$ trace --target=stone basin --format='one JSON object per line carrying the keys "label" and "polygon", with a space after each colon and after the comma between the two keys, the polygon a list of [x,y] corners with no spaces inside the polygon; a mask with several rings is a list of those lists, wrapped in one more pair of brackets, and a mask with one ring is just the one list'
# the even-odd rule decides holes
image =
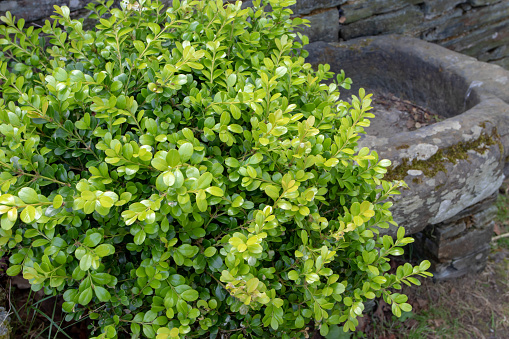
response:
{"label": "stone basin", "polygon": [[441,121],[413,131],[403,131],[390,134],[376,133],[368,134],[361,139],[360,146],[366,146],[393,162],[386,178],[404,180],[410,188],[395,198],[395,204],[392,210],[395,221],[406,228],[408,234],[415,234],[417,248],[433,262],[437,279],[455,277],[482,269],[487,259],[496,211],[494,200],[504,178],[509,172],[509,72],[498,66],[481,62],[475,59],[417,39],[398,36],[380,36],[350,40],[340,43],[315,42],[305,47],[309,52],[308,62],[314,65],[321,63],[331,64],[331,71],[338,73],[342,70],[353,80],[352,90],[343,90],[342,99],[358,93],[359,87],[375,91],[392,93],[401,99],[408,100],[445,118]]}

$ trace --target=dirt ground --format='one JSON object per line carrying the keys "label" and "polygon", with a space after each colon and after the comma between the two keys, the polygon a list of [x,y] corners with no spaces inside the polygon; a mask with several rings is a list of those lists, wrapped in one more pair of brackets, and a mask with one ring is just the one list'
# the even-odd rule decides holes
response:
{"label": "dirt ground", "polygon": [[367,135],[382,137],[390,137],[398,133],[412,131],[435,123],[445,118],[433,113],[407,100],[399,98],[392,94],[378,91],[368,91],[373,94],[371,106],[374,108],[370,111],[375,115],[375,119],[371,119],[371,126],[365,129]]}
{"label": "dirt ground", "polygon": [[379,300],[375,311],[365,317],[358,329],[359,333],[351,338],[371,338],[388,339],[411,338],[463,338],[502,339],[509,338],[509,249],[497,249],[491,255],[486,269],[477,275],[469,276],[449,281],[436,283],[431,279],[421,279],[422,286],[405,287],[403,291],[409,298],[409,302],[413,307],[413,311],[403,315],[402,319],[396,319],[392,314],[389,307],[383,300]]}
{"label": "dirt ground", "polygon": [[[370,338],[389,339],[412,338],[446,338],[505,339],[509,338],[509,236],[492,242],[492,248],[486,268],[478,274],[444,282],[435,283],[432,279],[421,279],[422,286],[404,287],[404,293],[408,295],[410,303],[414,309],[398,320],[391,314],[390,307],[380,300],[374,311],[366,315],[359,327],[358,332],[349,338]],[[509,231],[509,179],[500,188],[500,193],[497,201],[498,211],[494,232],[494,236],[506,235]],[[399,259],[394,264],[401,264],[405,262]],[[419,258],[413,258],[409,261],[419,262]]]}

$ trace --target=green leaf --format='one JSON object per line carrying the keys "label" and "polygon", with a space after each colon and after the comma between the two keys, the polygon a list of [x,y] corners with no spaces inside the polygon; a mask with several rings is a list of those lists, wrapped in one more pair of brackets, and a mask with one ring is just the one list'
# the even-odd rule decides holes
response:
{"label": "green leaf", "polygon": [[279,194],[279,189],[276,187],[272,185],[269,185],[265,187],[265,193],[270,197],[275,200],[277,200],[278,199],[280,195]]}
{"label": "green leaf", "polygon": [[243,133],[243,129],[240,125],[236,124],[233,124],[228,126],[228,130],[232,131],[230,132],[239,133]]}
{"label": "green leaf", "polygon": [[211,257],[215,255],[217,251],[218,250],[214,247],[209,247],[204,251],[204,255],[207,257]]}
{"label": "green leaf", "polygon": [[133,43],[136,49],[140,54],[144,51],[145,47],[144,43],[143,42],[139,40],[135,40]]}
{"label": "green leaf", "polygon": [[91,267],[93,258],[92,257],[91,255],[87,253],[81,258],[79,267],[82,271],[86,271]]}
{"label": "green leaf", "polygon": [[21,265],[12,265],[6,270],[6,274],[10,276],[14,276],[18,275],[21,271],[22,267]]}
{"label": "green leaf", "polygon": [[23,187],[18,193],[18,197],[22,199],[25,203],[30,204],[40,203],[39,202],[38,195],[36,191],[33,189],[29,187]]}
{"label": "green leaf", "polygon": [[134,237],[134,243],[138,245],[141,245],[145,240],[146,236],[146,232],[143,230],[139,230]]}
{"label": "green leaf", "polygon": [[178,151],[182,162],[187,162],[191,157],[193,155],[194,149],[192,144],[188,142],[187,142],[180,146],[180,147]]}
{"label": "green leaf", "polygon": [[120,90],[123,86],[122,82],[121,82],[117,80],[113,82],[110,87],[110,90],[113,92]]}
{"label": "green leaf", "polygon": [[166,158],[170,167],[175,167],[180,164],[180,155],[178,151],[174,149],[173,149],[169,151]]}
{"label": "green leaf", "polygon": [[53,200],[53,208],[56,209],[60,208],[62,206],[63,202],[63,197],[60,195],[56,195]]}
{"label": "green leaf", "polygon": [[93,292],[91,287],[88,288],[87,288],[82,292],[80,294],[78,300],[79,303],[84,306],[88,304],[91,300],[93,295]]}
{"label": "green leaf", "polygon": [[104,288],[100,286],[95,286],[94,289],[94,291],[98,299],[102,302],[106,302],[110,300],[111,296],[109,292]]}
{"label": "green leaf", "polygon": [[63,82],[67,81],[68,75],[66,71],[64,69],[60,68],[56,68],[53,75],[54,76],[56,80]]}
{"label": "green leaf", "polygon": [[298,279],[299,277],[299,275],[297,271],[293,270],[291,270],[288,274],[289,279],[294,280],[294,281]]}
{"label": "green leaf", "polygon": [[164,171],[168,170],[168,165],[164,159],[158,157],[154,157],[151,162],[151,165],[156,169],[160,171]]}
{"label": "green leaf", "polygon": [[198,208],[201,212],[205,212],[207,210],[208,204],[206,199],[206,195],[204,191],[202,190],[200,190],[196,195],[196,201]]}
{"label": "green leaf", "polygon": [[198,292],[192,289],[191,289],[184,291],[181,295],[182,299],[187,300],[185,301],[191,302],[197,300],[199,296]]}
{"label": "green leaf", "polygon": [[7,214],[3,214],[1,218],[1,228],[4,230],[9,230],[13,227],[15,222],[11,221],[9,218]]}
{"label": "green leaf", "polygon": [[204,189],[209,187],[213,179],[213,175],[209,172],[204,172],[197,181],[196,183],[197,187],[197,189]]}
{"label": "green leaf", "polygon": [[92,233],[86,237],[85,238],[83,242],[84,245],[88,247],[94,247],[98,244],[103,240],[103,237],[101,233],[95,232],[96,233]]}
{"label": "green leaf", "polygon": [[218,187],[214,186],[211,186],[204,190],[208,193],[215,196],[222,197],[223,197],[224,193],[223,190]]}
{"label": "green leaf", "polygon": [[253,167],[249,166],[247,166],[246,169],[248,174],[251,178],[255,178],[257,177],[257,173],[255,169]]}
{"label": "green leaf", "polygon": [[20,219],[25,223],[28,224],[34,221],[36,213],[36,209],[32,205],[28,205],[28,206],[24,208],[20,215]]}
{"label": "green leaf", "polygon": [[275,74],[278,78],[284,76],[286,74],[287,70],[288,69],[284,66],[281,66],[277,68]]}
{"label": "green leaf", "polygon": [[251,278],[253,279],[248,280],[246,284],[246,290],[248,294],[252,293],[253,292],[257,289],[259,283],[259,279],[255,278]]}
{"label": "green leaf", "polygon": [[226,158],[225,160],[225,164],[229,167],[235,168],[240,167],[240,164],[238,160],[234,158]]}
{"label": "green leaf", "polygon": [[188,258],[190,258],[197,254],[199,250],[198,247],[187,244],[184,244],[178,247],[178,251],[184,256]]}
{"label": "green leaf", "polygon": [[106,256],[114,253],[114,248],[112,245],[106,244],[101,244],[94,249],[94,252],[100,257],[104,257]]}
{"label": "green leaf", "polygon": [[399,227],[397,233],[397,239],[400,240],[404,238],[405,234],[405,228],[403,227]]}

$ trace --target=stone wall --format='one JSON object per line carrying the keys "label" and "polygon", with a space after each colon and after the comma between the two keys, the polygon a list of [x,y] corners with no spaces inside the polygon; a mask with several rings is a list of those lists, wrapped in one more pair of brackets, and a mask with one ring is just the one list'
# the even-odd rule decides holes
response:
{"label": "stone wall", "polygon": [[70,8],[71,12],[77,11],[84,8],[89,3],[94,0],[0,0],[0,14],[4,15],[6,11],[10,11],[12,15],[16,16],[17,19],[22,18],[28,22],[32,22],[47,18],[54,14],[54,5],[62,6],[66,6]]}
{"label": "stone wall", "polygon": [[[310,20],[312,26],[304,30],[312,41],[330,41],[349,40],[357,37],[386,34],[401,34],[419,38],[477,58],[482,61],[492,62],[509,69],[509,0],[341,0],[297,0],[297,4],[291,7],[296,15]],[[27,21],[36,21],[50,16],[53,11],[53,5],[67,5],[73,12],[80,9],[93,0],[0,0],[0,14],[10,11],[14,15]],[[245,5],[250,5],[251,0],[247,0]]]}
{"label": "stone wall", "polygon": [[[322,40],[326,41],[349,40],[357,37],[387,34],[400,34],[414,37],[438,44],[458,52],[473,56],[482,61],[491,62],[509,69],[509,0],[351,0],[309,1],[303,0],[295,9],[296,14],[318,24],[308,30],[311,41]],[[328,31],[339,31],[337,39],[333,38],[326,40],[320,37],[329,37]],[[337,21],[333,21],[333,10],[337,10]]]}

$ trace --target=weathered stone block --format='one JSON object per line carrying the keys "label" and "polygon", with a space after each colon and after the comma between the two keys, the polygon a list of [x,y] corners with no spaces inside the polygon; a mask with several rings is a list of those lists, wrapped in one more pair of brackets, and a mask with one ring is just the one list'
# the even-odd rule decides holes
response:
{"label": "weathered stone block", "polygon": [[472,214],[471,220],[472,222],[472,226],[478,228],[483,228],[494,220],[497,214],[497,207],[494,205],[480,212],[473,215]]}
{"label": "weathered stone block", "polygon": [[300,15],[304,15],[309,14],[316,10],[323,9],[327,9],[334,8],[344,3],[347,0],[297,0],[296,4],[290,7],[294,12],[295,14]]}
{"label": "weathered stone block", "polygon": [[452,223],[443,225],[443,224],[436,225],[429,235],[435,237],[437,242],[441,243],[462,233],[466,230],[466,225],[465,221],[459,221],[456,223]]}
{"label": "weathered stone block", "polygon": [[470,5],[475,7],[480,6],[484,6],[494,4],[502,1],[504,0],[469,0],[468,2]]}
{"label": "weathered stone block", "polygon": [[445,40],[449,41],[454,38],[458,38],[469,34],[467,32],[474,32],[490,25],[505,21],[507,22],[509,15],[509,1],[505,1],[489,6],[474,8],[459,15],[451,17],[440,26],[430,23],[427,25],[433,25],[435,30],[427,35],[426,40],[434,42],[440,42],[441,40]]}
{"label": "weathered stone block", "polygon": [[[492,63],[500,66],[504,68],[509,69],[509,57],[507,57],[497,60],[491,61]],[[508,169],[507,176],[509,176],[509,171]]]}
{"label": "weathered stone block", "polygon": [[466,3],[464,0],[436,0],[432,1],[428,1],[424,2],[423,6],[423,10],[427,20],[438,16],[447,16],[449,11],[454,11],[458,5]]}
{"label": "weathered stone block", "polygon": [[[496,201],[497,195],[497,191],[485,199],[464,209],[452,217],[448,219],[443,221],[442,224],[450,224],[455,223],[459,220],[467,218],[471,218],[474,214],[475,215],[479,213],[481,214],[488,210],[493,212],[493,208]],[[477,224],[480,224],[479,219]],[[484,224],[488,223],[485,220]],[[492,219],[487,221],[494,220]]]}
{"label": "weathered stone block", "polygon": [[348,0],[345,4],[341,5],[341,8],[344,12],[346,19],[345,24],[351,23],[374,16],[374,15],[378,15],[399,10],[411,4],[419,2],[416,0],[411,1],[401,0]]}
{"label": "weathered stone block", "polygon": [[[496,61],[504,58],[509,57],[509,38],[502,44],[504,45],[497,46],[493,46],[494,44],[491,46],[490,50],[482,54],[478,54],[478,60],[487,62]],[[508,30],[509,28],[509,24],[507,28]]]}
{"label": "weathered stone block", "polygon": [[339,13],[337,9],[333,8],[334,9],[324,10],[312,15],[301,17],[310,21],[310,27],[304,27],[302,30],[303,33],[308,36],[310,42],[321,41],[333,42],[338,41],[339,33]]}
{"label": "weathered stone block", "polygon": [[453,238],[434,241],[439,239],[427,239],[425,243],[426,248],[425,251],[433,256],[438,262],[444,262],[466,256],[473,252],[476,252],[490,242],[493,232],[494,222],[490,222],[484,229],[470,229],[460,234]]}
{"label": "weathered stone block", "polygon": [[72,12],[81,9],[94,0],[40,0],[36,1],[30,0],[9,0],[0,2],[0,12],[3,16],[6,11],[10,11],[12,15],[16,16],[18,18],[22,18],[30,22],[46,18],[54,14],[54,5],[63,6],[68,6]]}
{"label": "weathered stone block", "polygon": [[440,281],[457,278],[469,274],[477,273],[483,270],[486,265],[487,260],[490,250],[490,245],[486,245],[477,251],[460,258],[455,259],[448,262],[438,262],[432,259],[431,262],[432,264],[431,269],[434,275],[433,279]]}
{"label": "weathered stone block", "polygon": [[[442,45],[459,52],[474,56],[483,61],[505,57],[503,53],[503,47],[506,47],[509,43],[509,20],[503,20],[505,21],[488,24],[467,34],[457,36],[442,42]],[[480,57],[484,55],[484,59]]]}
{"label": "weathered stone block", "polygon": [[357,21],[347,25],[342,25],[340,28],[341,37],[346,40],[362,36],[385,34],[400,34],[413,35],[415,30],[419,30],[418,26],[423,19],[423,13],[418,6],[407,6],[397,11],[383,14]]}

